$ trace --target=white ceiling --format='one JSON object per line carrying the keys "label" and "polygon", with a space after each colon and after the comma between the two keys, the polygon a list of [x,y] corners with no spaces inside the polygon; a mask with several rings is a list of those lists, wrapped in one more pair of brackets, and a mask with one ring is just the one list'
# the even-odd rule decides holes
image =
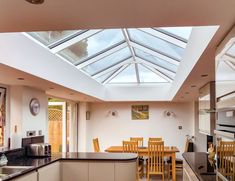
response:
{"label": "white ceiling", "polygon": [[[89,101],[87,102],[93,101],[97,102],[102,101],[94,97],[88,96],[86,95],[65,87],[59,85],[41,78],[32,75],[16,69],[10,67],[2,64],[0,64],[0,84],[14,86],[22,85],[24,86],[33,87],[40,90],[45,91],[49,96],[62,98],[65,99],[75,101]],[[20,80],[17,78],[24,78],[24,80]]]}
{"label": "white ceiling", "polygon": [[[214,80],[214,65],[215,51],[218,44],[222,41],[226,34],[235,22],[235,13],[234,9],[235,5],[235,0],[218,1],[210,0],[205,1],[201,0],[196,1],[180,0],[170,1],[163,0],[159,1],[153,0],[146,1],[138,0],[131,0],[127,1],[121,0],[117,1],[113,0],[102,0],[98,1],[84,0],[80,1],[72,0],[45,0],[45,3],[41,5],[32,5],[23,0],[21,1],[10,1],[5,0],[1,2],[0,11],[0,32],[36,31],[55,30],[87,29],[96,28],[117,28],[140,27],[183,26],[220,25],[220,27],[199,60],[185,80],[180,88],[176,93],[174,97],[173,101],[191,100],[197,98],[197,90],[208,81]],[[209,77],[201,78],[201,74],[208,74]],[[191,85],[197,85],[192,89]]]}

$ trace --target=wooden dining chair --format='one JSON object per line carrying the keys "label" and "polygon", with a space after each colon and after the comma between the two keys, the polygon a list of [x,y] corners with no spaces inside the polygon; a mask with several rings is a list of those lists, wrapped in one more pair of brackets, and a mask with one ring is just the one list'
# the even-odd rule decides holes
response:
{"label": "wooden dining chair", "polygon": [[[172,172],[172,159],[171,157],[167,159],[167,171],[168,179],[170,179]],[[176,159],[175,163],[176,161],[175,167],[176,165],[176,171],[181,172],[183,171],[183,160],[179,158],[176,158]],[[189,140],[187,137],[185,141],[184,153],[187,152],[188,152],[189,146]]]}
{"label": "wooden dining chair", "polygon": [[94,152],[100,152],[99,142],[98,138],[94,138],[93,140],[93,144]]}
{"label": "wooden dining chair", "polygon": [[220,141],[217,148],[217,152],[219,160],[218,165],[218,171],[228,178],[230,178],[227,180],[235,180],[235,156],[234,158],[235,152],[235,141]]}
{"label": "wooden dining chair", "polygon": [[[138,154],[138,141],[123,141],[123,152],[126,153],[134,153]],[[143,177],[144,173],[144,164],[138,157],[137,172],[137,177],[138,179],[142,177]]]}
{"label": "wooden dining chair", "polygon": [[143,141],[144,141],[143,137],[130,137],[130,141],[137,141],[138,143],[138,147],[143,147]]}
{"label": "wooden dining chair", "polygon": [[162,180],[164,180],[164,142],[162,141],[149,141],[148,144],[148,153],[147,170],[147,177],[148,181],[150,179],[150,175],[162,175]]}
{"label": "wooden dining chair", "polygon": [[160,137],[151,137],[147,140],[150,141],[162,141],[162,138]]}

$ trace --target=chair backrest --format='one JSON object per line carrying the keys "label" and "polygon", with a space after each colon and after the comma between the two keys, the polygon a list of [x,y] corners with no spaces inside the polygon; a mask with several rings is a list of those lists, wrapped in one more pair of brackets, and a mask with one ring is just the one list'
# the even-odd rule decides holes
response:
{"label": "chair backrest", "polygon": [[160,137],[150,137],[148,141],[162,141],[162,138]]}
{"label": "chair backrest", "polygon": [[96,139],[93,139],[93,142],[94,152],[100,152],[99,142],[98,138],[94,138]]}
{"label": "chair backrest", "polygon": [[164,142],[162,141],[149,141],[148,144],[148,171],[150,174],[153,173],[159,174],[164,173]]}
{"label": "chair backrest", "polygon": [[130,141],[137,141],[138,143],[138,147],[143,147],[143,141],[144,141],[143,137],[130,137]]}
{"label": "chair backrest", "polygon": [[130,153],[137,153],[138,155],[138,141],[123,141],[123,152]]}
{"label": "chair backrest", "polygon": [[231,178],[231,180],[235,180],[235,173],[234,175],[235,167],[235,156],[234,158],[235,152],[235,141],[220,141],[220,142],[217,148],[217,153],[219,157],[219,172],[220,172],[224,175],[229,178]]}

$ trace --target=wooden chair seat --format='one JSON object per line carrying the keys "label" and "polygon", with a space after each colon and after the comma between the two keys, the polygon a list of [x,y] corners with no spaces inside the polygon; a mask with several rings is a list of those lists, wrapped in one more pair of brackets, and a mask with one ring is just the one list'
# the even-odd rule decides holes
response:
{"label": "wooden chair seat", "polygon": [[[183,160],[178,158],[176,158],[176,164],[183,164]],[[169,160],[168,158],[166,162],[169,164],[173,163],[172,162],[172,159],[170,157]]]}

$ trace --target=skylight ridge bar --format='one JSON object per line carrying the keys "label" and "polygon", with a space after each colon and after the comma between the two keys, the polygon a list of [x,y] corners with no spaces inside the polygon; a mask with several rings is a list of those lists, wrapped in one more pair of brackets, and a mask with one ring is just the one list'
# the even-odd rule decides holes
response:
{"label": "skylight ridge bar", "polygon": [[168,82],[172,82],[174,80],[160,71],[150,67],[143,64],[141,65],[143,66],[154,73],[161,77]]}
{"label": "skylight ridge bar", "polygon": [[171,36],[167,34],[157,30],[153,28],[138,28],[138,30],[139,30],[150,35],[154,37],[162,40],[173,45],[175,45],[181,48],[185,49],[187,45],[188,44],[183,41]]}
{"label": "skylight ridge bar", "polygon": [[235,70],[235,65],[234,64],[227,60],[228,61],[225,60],[224,62],[232,69],[233,69],[234,72]]}
{"label": "skylight ridge bar", "polygon": [[180,62],[181,60],[171,56],[171,55],[165,53],[158,50],[152,48],[148,46],[136,41],[131,39],[131,42],[133,42],[137,44],[141,45],[141,46],[156,52],[157,53],[169,58],[176,61],[176,62]]}
{"label": "skylight ridge bar", "polygon": [[132,57],[128,57],[123,60],[118,61],[118,62],[103,69],[91,75],[91,76],[95,76],[94,75],[99,73],[105,71],[105,70],[117,65],[118,65],[126,60],[131,58]]}
{"label": "skylight ridge bar", "polygon": [[107,73],[120,67],[126,64],[130,64],[132,60],[132,58],[129,58],[119,63],[112,66],[111,67],[97,73],[91,76],[92,78],[96,79],[96,78],[101,76]]}
{"label": "skylight ridge bar", "polygon": [[188,41],[188,40],[184,38],[174,34],[163,29],[159,28],[152,28],[157,31],[158,31],[167,35],[175,38],[186,43],[187,45]]}
{"label": "skylight ridge bar", "polygon": [[74,65],[78,67],[79,69],[84,67],[90,64],[100,60],[101,59],[114,53],[128,46],[126,42],[124,41],[126,40],[124,40],[120,42],[97,53],[93,55],[82,60],[79,60],[74,63]]}
{"label": "skylight ridge bar", "polygon": [[235,57],[235,56],[234,56],[230,54],[226,53],[227,54],[223,55],[224,58],[234,61]]}
{"label": "skylight ridge bar", "polygon": [[109,77],[104,81],[103,80],[102,84],[107,84],[108,83],[119,74],[129,66],[131,66],[127,64],[125,65],[124,65],[121,67],[116,71]]}
{"label": "skylight ridge bar", "polygon": [[170,63],[178,66],[180,63],[180,61],[179,61],[174,58],[172,58],[156,51],[143,45],[138,43],[131,40],[131,42],[130,42],[132,47],[139,49],[145,52],[157,57]]}
{"label": "skylight ridge bar", "polygon": [[[122,29],[123,34],[125,38],[131,53],[133,57],[133,61],[136,63],[135,53],[134,52],[133,48],[130,43],[130,37],[127,30],[126,29]],[[139,72],[137,64],[135,64],[135,69],[136,73],[137,83],[141,83],[140,82]]]}
{"label": "skylight ridge bar", "polygon": [[62,50],[67,48],[72,45],[79,42],[84,39],[94,35],[104,30],[102,29],[98,29],[94,30],[89,30],[84,33],[80,34],[80,35],[73,38],[57,46],[52,49],[51,48],[51,52],[55,54],[56,53],[57,53]]}
{"label": "skylight ridge bar", "polygon": [[168,74],[173,76],[171,77],[175,77],[176,73],[176,72],[169,71],[169,70],[153,63],[146,60],[142,58],[138,57],[137,56],[138,63],[140,63],[146,65],[150,67],[154,67],[153,68],[158,70],[165,74]]}
{"label": "skylight ridge bar", "polygon": [[49,45],[48,46],[49,50],[50,49],[56,48],[55,47],[60,45],[66,42],[67,41],[68,41],[86,32],[90,30],[81,30],[79,31],[78,31],[61,39]]}

